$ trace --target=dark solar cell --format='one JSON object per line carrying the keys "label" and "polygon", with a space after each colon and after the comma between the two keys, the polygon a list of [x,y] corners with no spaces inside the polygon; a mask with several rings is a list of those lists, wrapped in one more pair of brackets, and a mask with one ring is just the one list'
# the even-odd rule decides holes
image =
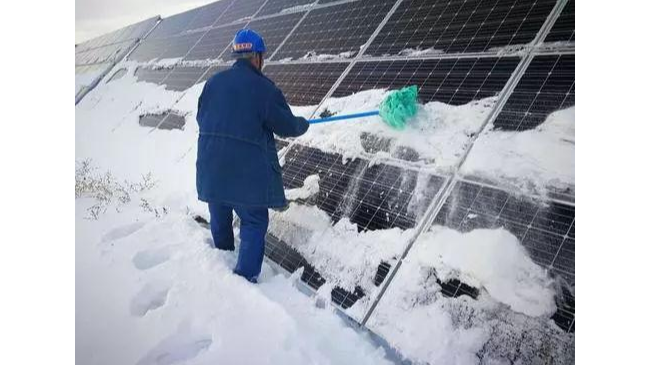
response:
{"label": "dark solar cell", "polygon": [[258,13],[256,17],[264,16],[279,13],[284,10],[288,10],[295,7],[315,3],[317,0],[270,0],[266,2],[266,3]]}
{"label": "dark solar cell", "polygon": [[171,70],[167,68],[162,68],[158,69],[143,67],[138,67],[135,72],[135,75],[138,81],[154,83],[162,86],[163,79],[164,80]]}
{"label": "dark solar cell", "polygon": [[560,15],[554,24],[546,38],[545,41],[551,43],[561,41],[575,41],[575,0],[569,0],[566,4]]}
{"label": "dark solar cell", "polygon": [[342,63],[316,63],[294,64],[284,64],[266,65],[263,72],[282,90],[290,105],[317,105],[344,71],[348,64]]}
{"label": "dark solar cell", "polygon": [[148,37],[143,40],[133,52],[129,55],[128,59],[142,62],[149,61],[155,59],[159,59],[162,54],[164,53],[167,46],[168,40],[167,38],[155,38],[153,39]]}
{"label": "dark solar cell", "polygon": [[198,81],[208,68],[206,67],[178,67],[174,67],[165,80],[164,83],[167,89],[178,91],[183,91],[189,88],[198,82]]}
{"label": "dark solar cell", "polygon": [[246,27],[255,31],[263,36],[267,50],[266,54],[270,56],[276,49],[294,27],[304,14],[303,12],[300,12],[258,20],[251,21]]}
{"label": "dark solar cell", "polygon": [[159,114],[149,114],[140,116],[139,121],[140,126],[147,127],[152,127],[165,130],[178,129],[183,129],[185,122],[185,118],[172,112],[166,112]]}
{"label": "dark solar cell", "polygon": [[203,36],[203,32],[196,32],[194,33],[184,34],[171,37],[165,39],[165,49],[159,57],[159,59],[180,58],[184,57],[190,50],[195,43]]}
{"label": "dark solar cell", "polygon": [[214,66],[211,66],[205,74],[196,82],[200,83],[205,81],[218,72],[221,72],[231,67],[227,65],[218,65]]}
{"label": "dark solar cell", "polygon": [[186,30],[190,30],[197,29],[213,25],[219,18],[225,10],[230,4],[230,1],[226,0],[221,0],[198,8],[191,11],[196,14],[186,27]]}
{"label": "dark solar cell", "polygon": [[231,5],[227,8],[218,20],[218,24],[223,24],[223,25],[248,18],[254,15],[259,9],[266,0],[234,0]]}
{"label": "dark solar cell", "polygon": [[90,49],[86,51],[75,53],[75,65],[93,64],[98,63],[115,61],[119,57],[123,55],[132,44],[129,40],[126,42],[116,43],[97,48]]}
{"label": "dark solar cell", "polygon": [[187,60],[194,60],[217,59],[223,53],[222,58],[226,58],[230,55],[229,47],[237,31],[242,28],[242,24],[235,24],[211,29],[197,42],[185,58]]}
{"label": "dark solar cell", "polygon": [[178,14],[162,19],[161,21],[151,33],[147,37],[147,39],[163,38],[175,35],[183,32],[193,19],[196,15],[196,12],[189,11]]}
{"label": "dark solar cell", "polygon": [[275,140],[276,146],[276,150],[279,151],[285,147],[289,145],[289,142],[285,140],[283,140],[276,138]]}
{"label": "dark solar cell", "polygon": [[291,273],[302,267],[304,269],[301,280],[311,287],[316,290],[325,283],[325,281],[306,260],[303,256],[294,249],[274,236],[273,234],[269,233],[266,238],[265,255],[286,270]]}

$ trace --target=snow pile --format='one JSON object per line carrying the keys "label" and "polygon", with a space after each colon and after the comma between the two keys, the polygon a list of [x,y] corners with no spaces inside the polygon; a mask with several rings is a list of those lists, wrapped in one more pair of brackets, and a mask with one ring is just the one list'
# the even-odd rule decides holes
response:
{"label": "snow pile", "polygon": [[550,316],[556,309],[554,299],[555,294],[552,281],[546,274],[544,270],[532,261],[516,237],[504,229],[489,230],[485,229],[475,230],[465,234],[441,226],[437,226],[422,235],[413,260],[423,266],[435,267],[437,278],[444,282],[453,279],[458,279],[471,286],[485,289],[493,299],[507,305],[513,310],[533,317],[540,316]]}
{"label": "snow pile", "polygon": [[467,159],[461,168],[462,173],[468,175],[475,175],[506,182],[526,192],[546,194],[548,187],[573,189],[575,185],[575,106],[566,109],[557,111],[549,115],[545,122],[534,129],[520,132],[495,130],[492,125],[477,139]]}
{"label": "snow pile", "polygon": [[366,289],[374,288],[372,282],[379,264],[383,261],[392,261],[403,252],[408,239],[413,234],[412,230],[402,230],[398,228],[383,230],[359,232],[356,224],[350,222],[348,218],[343,218],[333,225],[329,216],[323,211],[314,206],[300,205],[292,203],[287,211],[272,214],[271,222],[269,231],[302,254],[330,284],[339,286],[352,292],[356,286]]}
{"label": "snow pile", "polygon": [[303,187],[294,189],[287,190],[285,193],[286,199],[292,201],[299,199],[306,199],[318,193],[320,188],[319,185],[319,177],[317,174],[309,176],[305,179]]}
{"label": "snow pile", "polygon": [[[496,101],[496,96],[458,106],[450,105],[434,101],[420,106],[417,115],[408,124],[405,130],[397,131],[389,127],[377,116],[312,125],[307,133],[297,140],[302,143],[325,150],[337,152],[343,154],[345,158],[353,158],[367,153],[363,140],[369,134],[377,138],[390,141],[389,154],[393,156],[405,148],[412,149],[419,155],[418,159],[421,163],[435,165],[435,169],[448,170],[456,165],[467,147],[473,134],[477,133]],[[323,103],[317,115],[326,110],[336,115],[376,110],[389,92],[385,88],[360,92],[346,97],[328,99]]]}
{"label": "snow pile", "polygon": [[[432,231],[424,234],[413,247],[367,325],[379,333],[393,346],[416,363],[444,364],[457,363],[573,363],[574,336],[559,329],[548,317],[554,308],[550,281],[539,267],[532,262],[514,236],[502,229],[490,230],[477,230],[464,234],[442,227],[434,227]],[[443,297],[438,281],[444,281],[455,278],[482,289],[477,301],[465,295],[456,298]],[[511,346],[516,341],[517,347]]]}

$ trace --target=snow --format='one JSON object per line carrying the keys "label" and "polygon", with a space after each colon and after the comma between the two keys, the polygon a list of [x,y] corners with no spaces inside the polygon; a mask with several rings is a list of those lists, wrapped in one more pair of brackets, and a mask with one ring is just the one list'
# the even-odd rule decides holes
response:
{"label": "snow", "polygon": [[399,52],[398,55],[400,56],[404,56],[415,57],[420,56],[435,55],[444,53],[444,51],[432,47],[427,49],[414,48],[416,49],[410,48],[404,49]]}
{"label": "snow", "polygon": [[[325,150],[341,153],[346,159],[361,156],[367,152],[363,140],[367,134],[390,141],[389,155],[394,156],[407,147],[418,153],[418,161],[424,165],[430,165],[441,171],[449,171],[455,167],[468,145],[472,135],[478,132],[496,100],[496,96],[458,106],[450,105],[434,101],[420,106],[417,115],[410,121],[405,130],[397,131],[388,126],[377,116],[312,125],[306,134],[297,139],[302,143]],[[353,113],[376,110],[389,91],[384,88],[360,92],[343,98],[331,98],[324,102],[316,116],[326,110],[335,114]]]}
{"label": "snow", "polygon": [[556,41],[554,42],[544,42],[535,46],[536,51],[540,52],[541,51],[547,51],[556,50],[562,48],[575,48],[575,41]]}
{"label": "snow", "polygon": [[408,238],[412,236],[413,231],[396,228],[385,230],[359,232],[356,224],[351,223],[348,218],[344,218],[333,224],[329,216],[323,211],[314,206],[302,205],[292,203],[286,211],[272,214],[269,231],[297,250],[316,268],[318,272],[332,284],[336,285],[353,292],[356,285],[366,289],[371,289],[375,287],[372,283],[377,268],[382,261],[390,261],[402,253]]}
{"label": "snow", "polygon": [[522,57],[530,52],[530,50],[534,47],[532,43],[526,44],[515,44],[498,47],[491,47],[488,51],[496,52],[498,57],[513,56],[518,56]]}
{"label": "snow", "polygon": [[173,212],[158,219],[132,203],[122,207],[121,212],[109,211],[98,220],[87,220],[82,217],[91,200],[82,198],[76,201],[76,363],[150,364],[175,363],[274,364],[278,363],[317,364],[357,363],[387,364],[384,351],[372,343],[368,336],[350,329],[329,307],[317,308],[314,299],[307,297],[296,288],[297,278],[289,278],[264,265],[261,284],[255,286],[231,273],[238,253],[218,251],[210,247],[210,234],[184,213]]}
{"label": "snow", "polygon": [[311,8],[316,5],[316,1],[313,2],[308,4],[300,5],[295,6],[282,9],[279,13],[285,13],[302,11],[307,10]]}
{"label": "snow", "polygon": [[489,125],[476,141],[471,151],[461,169],[461,173],[468,175],[476,175],[507,183],[524,192],[546,195],[549,187],[574,189],[575,183],[575,106],[551,113],[544,122],[534,129],[520,132],[495,130],[493,125]]}
{"label": "snow", "polygon": [[320,188],[319,185],[319,177],[317,174],[306,177],[304,181],[303,187],[294,189],[286,190],[285,195],[287,199],[291,201],[299,199],[306,199],[315,194],[317,194]]}
{"label": "snow", "polygon": [[104,69],[99,67],[89,70],[84,71],[86,72],[80,73],[75,73],[75,94],[79,93],[82,89],[90,85],[94,82],[96,78],[100,76]]}
{"label": "snow", "polygon": [[226,61],[220,58],[217,58],[213,59],[191,60],[183,60],[178,62],[177,65],[185,67],[207,67],[218,64],[224,64],[227,62]]}
{"label": "snow", "polygon": [[177,58],[155,59],[152,60],[144,64],[145,65],[150,66],[154,66],[160,68],[170,68],[176,65],[182,61],[184,59],[181,57],[177,57]]}
{"label": "snow", "polygon": [[356,51],[350,51],[344,52],[337,54],[321,54],[311,51],[306,54],[299,59],[303,60],[307,60],[316,62],[320,62],[328,60],[339,60],[350,59],[355,55]]}
{"label": "snow", "polygon": [[485,289],[492,298],[508,306],[513,310],[533,317],[553,315],[555,309],[553,281],[548,277],[543,269],[533,262],[515,236],[505,229],[488,230],[480,229],[464,234],[445,227],[435,226],[428,232],[423,234],[419,239],[422,243],[414,254],[416,261],[422,261],[421,265],[435,267],[438,278],[444,282],[455,278],[471,286]]}
{"label": "snow", "polygon": [[312,113],[316,110],[317,106],[290,106],[291,110],[294,115],[303,117],[308,119],[310,118]]}

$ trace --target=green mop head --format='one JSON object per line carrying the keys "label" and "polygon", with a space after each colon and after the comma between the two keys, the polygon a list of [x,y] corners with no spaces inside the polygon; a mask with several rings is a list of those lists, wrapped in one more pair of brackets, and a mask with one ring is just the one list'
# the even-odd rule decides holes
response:
{"label": "green mop head", "polygon": [[408,120],[416,114],[417,110],[417,86],[414,85],[407,87],[391,92],[381,104],[379,108],[379,114],[383,121],[391,127],[400,130],[404,129]]}

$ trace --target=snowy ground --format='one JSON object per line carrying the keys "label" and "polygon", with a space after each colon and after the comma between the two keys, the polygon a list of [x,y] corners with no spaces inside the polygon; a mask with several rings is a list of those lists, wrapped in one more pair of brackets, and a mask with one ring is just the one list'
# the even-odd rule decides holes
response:
{"label": "snowy ground", "polygon": [[260,285],[256,286],[231,273],[237,254],[218,251],[210,247],[210,234],[184,213],[170,213],[158,218],[134,202],[121,206],[119,213],[111,209],[98,220],[85,219],[88,207],[95,203],[90,199],[77,199],[76,209],[76,363],[244,363],[255,364],[280,363],[299,364],[360,363],[385,364],[384,350],[374,345],[367,336],[350,328],[329,308],[318,308],[314,299],[307,297],[295,287],[296,278],[288,278],[265,265]]}
{"label": "snowy ground", "polygon": [[[365,335],[351,329],[329,308],[315,306],[322,303],[299,292],[294,282],[265,265],[260,286],[253,286],[230,274],[237,254],[211,250],[208,233],[191,219],[190,212],[208,217],[206,205],[197,202],[195,188],[196,103],[203,85],[197,85],[182,93],[165,90],[163,86],[136,82],[132,63],[126,76],[92,90],[76,108],[76,151],[78,187],[76,230],[76,274],[77,362],[154,363],[386,363],[385,353]],[[521,362],[572,362],[573,336],[565,334],[547,318],[555,306],[552,299],[555,292],[544,272],[529,259],[518,239],[500,229],[464,234],[437,228],[425,234],[411,252],[368,325],[411,361],[432,363]],[[451,106],[435,102],[421,106],[414,123],[402,133],[388,129],[377,117],[315,126],[297,141],[351,158],[359,156],[388,159],[407,146],[418,154],[415,163],[438,172],[451,172],[494,104],[494,97],[461,106]],[[294,204],[286,212],[272,214],[271,229],[302,253],[324,277],[347,289],[371,281],[379,261],[400,256],[413,230],[394,229],[361,233],[345,218],[333,226],[325,213],[316,208]],[[572,128],[554,116],[536,130],[512,136],[490,131],[479,139],[472,154],[480,152],[480,162],[470,155],[469,166],[475,174],[492,174],[496,170],[480,168],[486,162],[505,162],[495,178],[518,182],[515,186],[530,187],[529,177],[552,177],[540,183],[560,186],[573,183],[572,167],[545,160],[550,155],[537,153],[573,142]],[[334,113],[348,113],[375,109],[387,90],[373,90],[342,98],[329,99],[321,108]],[[185,129],[165,131],[139,126],[138,119],[141,114],[162,112],[171,108],[186,117]],[[435,279],[457,278],[481,290],[479,299],[442,297]],[[369,151],[363,140],[368,133],[391,142],[386,152]],[[306,180],[304,188],[290,193],[294,198],[305,198],[319,189],[317,177]],[[361,301],[348,312],[359,319],[369,304]],[[316,106],[294,107],[296,113],[309,116]],[[519,143],[488,144],[492,140],[516,139]],[[500,267],[494,272],[492,258],[499,258]],[[559,153],[570,154],[568,144]],[[519,342],[516,350],[507,342]],[[468,251],[486,255],[467,256]],[[541,149],[528,148],[540,142]]]}

